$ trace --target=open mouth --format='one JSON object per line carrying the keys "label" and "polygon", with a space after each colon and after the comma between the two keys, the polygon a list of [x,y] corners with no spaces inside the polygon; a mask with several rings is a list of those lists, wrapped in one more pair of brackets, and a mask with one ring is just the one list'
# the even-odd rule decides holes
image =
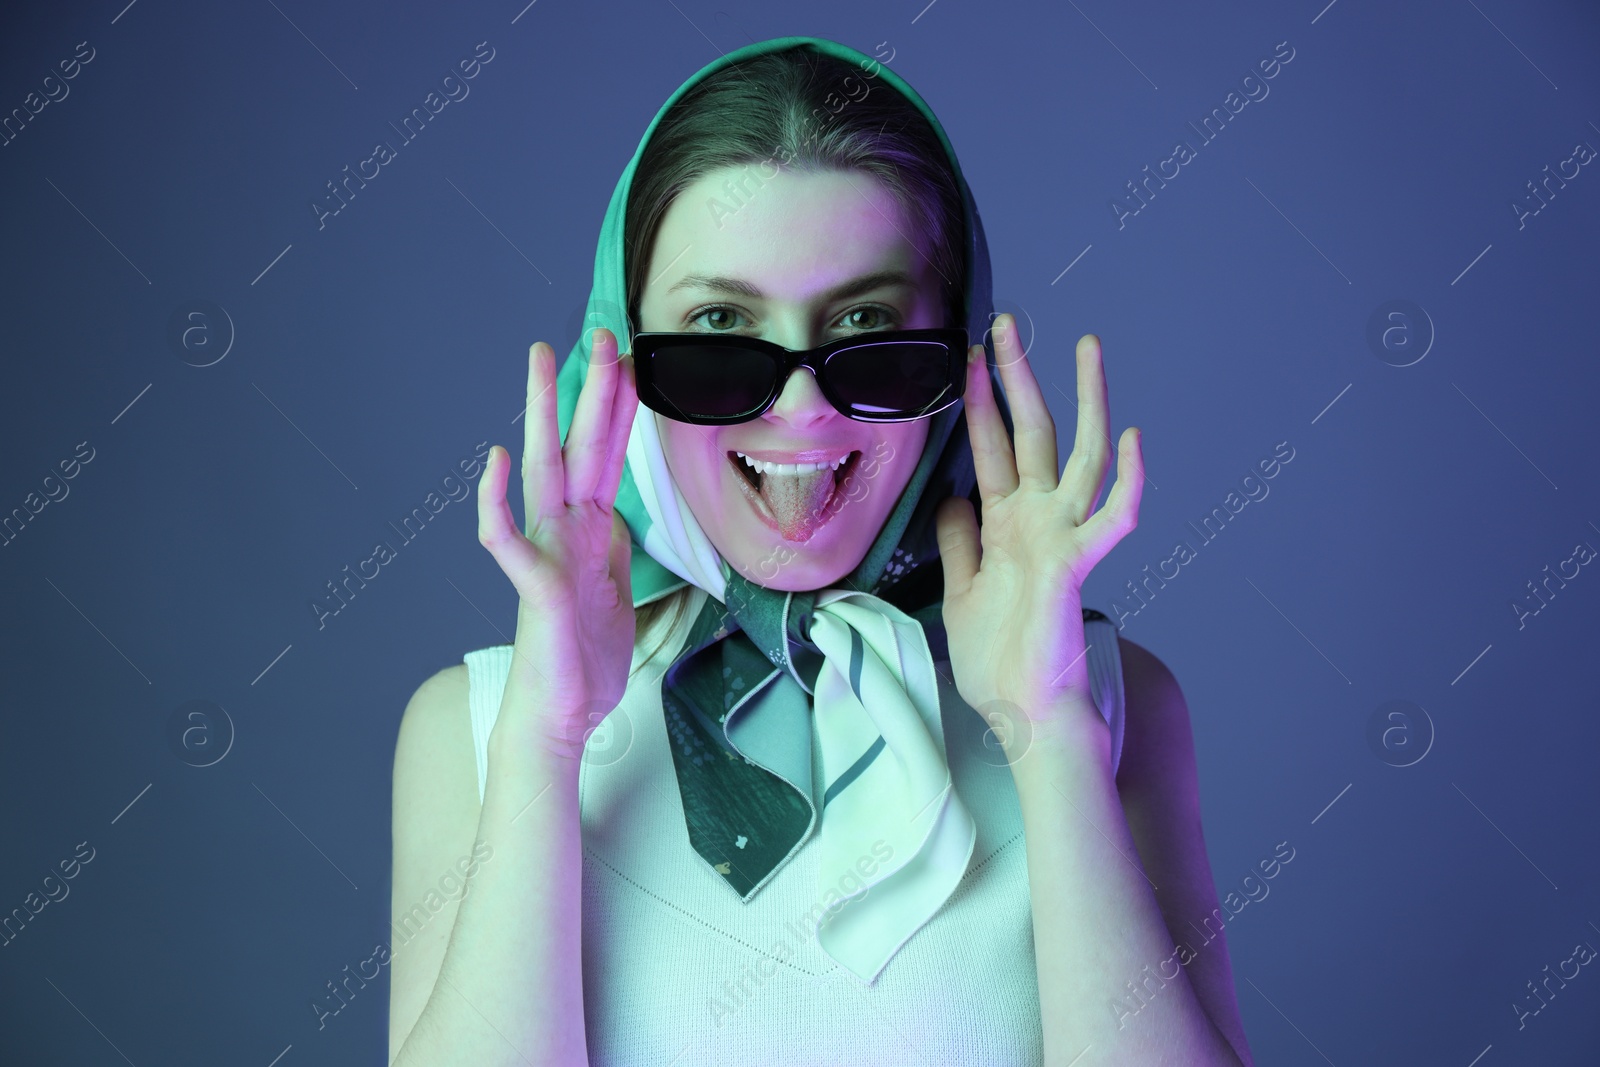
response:
{"label": "open mouth", "polygon": [[735,452],[725,453],[738,472],[739,489],[762,522],[789,542],[798,543],[807,541],[834,517],[845,501],[861,456],[860,451],[852,451],[839,466],[831,471],[831,479],[822,480],[820,471],[815,477],[800,479],[784,478],[759,472]]}
{"label": "open mouth", "polygon": [[[730,451],[725,454],[744,481],[759,493],[764,475],[750,465],[734,451]],[[862,453],[858,450],[851,452],[843,463],[833,471],[835,487],[842,484],[859,462]]]}

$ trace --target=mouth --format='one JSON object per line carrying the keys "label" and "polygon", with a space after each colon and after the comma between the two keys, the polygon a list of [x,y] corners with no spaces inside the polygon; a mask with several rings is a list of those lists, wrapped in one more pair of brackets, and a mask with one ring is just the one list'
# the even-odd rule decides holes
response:
{"label": "mouth", "polygon": [[832,487],[824,501],[805,517],[787,516],[788,530],[775,513],[762,488],[766,475],[746,461],[739,453],[731,451],[724,454],[735,469],[735,477],[742,495],[746,498],[762,523],[780,534],[785,540],[806,541],[836,514],[846,496],[841,490],[859,466],[862,453],[854,449],[832,472]]}
{"label": "mouth", "polygon": [[[759,494],[764,476],[761,471],[752,466],[736,450],[724,453],[742,480]],[[841,485],[857,465],[861,455],[860,450],[852,450],[833,472],[835,486]]]}

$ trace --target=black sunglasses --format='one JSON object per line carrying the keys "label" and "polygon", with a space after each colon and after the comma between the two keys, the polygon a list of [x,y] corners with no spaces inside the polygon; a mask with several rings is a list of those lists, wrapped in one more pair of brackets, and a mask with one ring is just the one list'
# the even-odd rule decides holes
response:
{"label": "black sunglasses", "polygon": [[795,352],[769,341],[747,336],[697,332],[649,332],[634,334],[631,347],[638,398],[643,405],[675,421],[706,425],[742,423],[762,416],[777,401],[791,371],[801,366],[811,370],[823,395],[843,415],[864,422],[905,422],[934,414],[954,404],[965,392],[968,342],[965,328],[931,328],[871,332],[834,340],[809,351]]}

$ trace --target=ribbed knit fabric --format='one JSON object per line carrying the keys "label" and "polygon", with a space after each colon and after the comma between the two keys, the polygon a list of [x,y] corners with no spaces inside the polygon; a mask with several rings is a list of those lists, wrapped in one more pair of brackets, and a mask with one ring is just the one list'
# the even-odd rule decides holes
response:
{"label": "ribbed knit fabric", "polygon": [[[976,843],[967,873],[947,902],[893,957],[871,987],[865,987],[818,948],[812,931],[829,901],[821,898],[815,833],[762,891],[742,904],[698,856],[688,840],[663,712],[660,681],[669,657],[660,653],[636,673],[620,705],[589,740],[579,777],[584,864],[582,897],[584,992],[591,1067],[697,1067],[701,1065],[982,1065],[1040,1067],[1042,1040],[1025,849],[1014,779],[986,724],[955,690],[948,661],[938,661],[941,714],[952,781],[976,823]],[[487,744],[509,676],[512,647],[499,645],[467,653],[470,713],[481,801],[487,781]],[[1120,762],[1125,710],[1117,627],[1103,616],[1085,623],[1088,666],[1097,704],[1111,729],[1113,768]],[[697,590],[666,648],[676,648],[707,593]],[[860,874],[851,869],[828,881],[848,893]],[[658,634],[640,634],[639,646],[653,648]]]}

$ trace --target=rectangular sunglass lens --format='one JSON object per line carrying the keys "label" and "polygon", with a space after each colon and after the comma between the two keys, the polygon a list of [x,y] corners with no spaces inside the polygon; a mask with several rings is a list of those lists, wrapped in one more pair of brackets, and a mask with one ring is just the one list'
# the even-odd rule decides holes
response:
{"label": "rectangular sunglass lens", "polygon": [[861,414],[891,414],[921,411],[948,395],[952,387],[950,346],[942,342],[930,340],[888,340],[881,342],[865,342],[834,353],[826,365],[826,374],[834,390]]}
{"label": "rectangular sunglass lens", "polygon": [[757,351],[730,346],[675,344],[661,348],[652,358],[652,372],[656,388],[685,416],[723,418],[736,416],[758,408],[770,392],[774,377],[774,365],[769,357]]}

